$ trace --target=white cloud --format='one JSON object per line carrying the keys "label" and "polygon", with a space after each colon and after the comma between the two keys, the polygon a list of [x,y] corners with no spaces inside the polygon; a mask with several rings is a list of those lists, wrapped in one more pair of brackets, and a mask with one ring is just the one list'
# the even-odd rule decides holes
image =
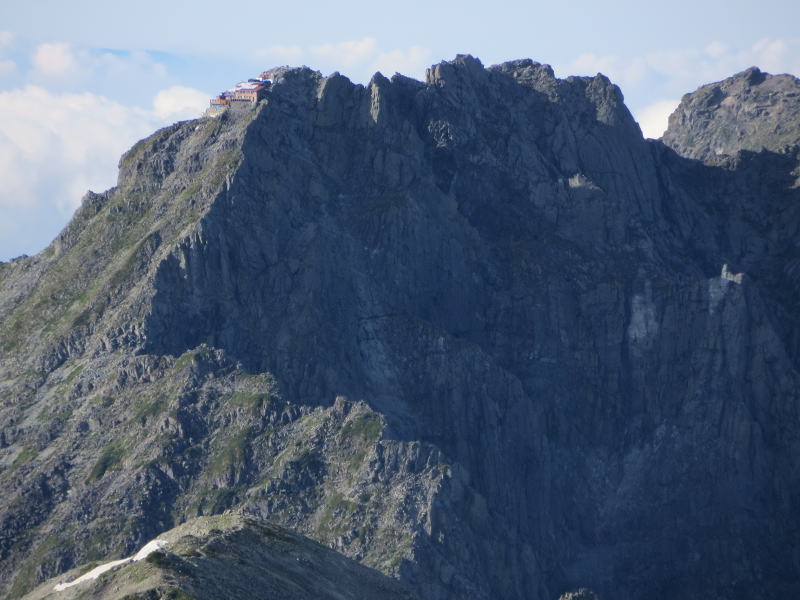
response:
{"label": "white cloud", "polygon": [[759,62],[759,66],[768,71],[781,71],[787,64],[787,60],[789,53],[789,47],[786,41],[782,40],[772,40],[765,38],[754,44],[751,51]]}
{"label": "white cloud", "polygon": [[44,247],[60,230],[87,190],[103,191],[116,183],[118,157],[138,140],[178,118],[198,117],[207,103],[207,95],[197,90],[176,86],[161,90],[153,99],[153,108],[148,110],[127,106],[97,94],[87,93],[53,92],[29,83],[25,88],[0,92],[0,179],[3,183],[0,193],[0,260],[25,252],[31,253]]}
{"label": "white cloud", "polygon": [[645,137],[657,139],[661,137],[666,129],[668,124],[668,117],[672,114],[679,104],[681,100],[662,100],[649,105],[635,113],[635,117],[640,126]]}
{"label": "white cloud", "polygon": [[714,41],[705,48],[705,52],[711,57],[717,59],[722,57],[729,52],[729,47],[723,43],[718,41]]}
{"label": "white cloud", "polygon": [[65,43],[47,43],[39,45],[33,55],[33,64],[36,70],[43,75],[49,77],[63,77],[72,75],[78,68],[78,63],[70,45]]}
{"label": "white cloud", "polygon": [[360,40],[347,41],[336,43],[329,43],[311,46],[310,53],[315,56],[325,58],[335,63],[349,67],[365,61],[375,55],[377,51],[377,42],[374,38],[366,37]]}
{"label": "white cloud", "polygon": [[82,52],[82,65],[85,69],[93,71],[95,75],[100,75],[120,81],[132,78],[141,78],[148,75],[163,78],[167,78],[167,71],[165,67],[153,59],[147,52],[136,51],[122,54],[108,52],[96,53]]}
{"label": "white cloud", "polygon": [[274,60],[285,61],[294,63],[300,60],[304,53],[303,47],[296,45],[275,45],[270,47],[262,49],[256,52],[258,56]]}
{"label": "white cloud", "polygon": [[172,86],[157,93],[153,103],[155,113],[159,118],[169,119],[196,118],[208,107],[209,95],[196,89],[180,86]]}
{"label": "white cloud", "polygon": [[24,88],[0,93],[0,180],[5,183],[0,195],[0,206],[45,203],[54,204],[64,215],[71,212],[87,189],[104,190],[115,183],[118,157],[136,141],[160,127],[179,118],[197,118],[208,103],[208,95],[191,88],[176,86],[160,91],[154,98],[152,111],[126,106],[95,94],[54,93],[33,84]]}
{"label": "white cloud", "polygon": [[126,52],[93,49],[61,43],[46,43],[38,46],[33,53],[31,63],[33,68],[27,73],[27,82],[52,90],[62,92],[76,92],[90,89],[96,94],[115,99],[125,104],[143,104],[151,100],[153,91],[167,86],[171,83],[165,66],[148,53],[140,51]]}
{"label": "white cloud", "polygon": [[[55,42],[38,44],[30,53],[30,69],[20,74],[20,64],[0,54],[0,76],[11,74],[21,80],[13,90],[0,91],[0,216],[0,260],[24,252],[31,253],[44,247],[61,229],[88,189],[101,191],[115,184],[119,157],[139,139],[174,121],[201,116],[210,95],[170,80],[166,68],[148,52],[99,50]],[[0,52],[13,41],[13,34],[0,32]]]}
{"label": "white cloud", "polygon": [[0,196],[0,206],[14,205],[49,204],[67,216],[74,208],[87,188],[101,190],[113,185],[119,155],[135,141],[153,129],[155,119],[145,111],[130,108],[91,93],[75,94],[56,94],[31,84],[24,88],[0,93],[0,149],[4,159],[0,161],[0,178],[5,184]]}
{"label": "white cloud", "polygon": [[559,66],[559,71],[563,76],[576,75],[594,75],[598,73],[608,74],[617,70],[619,66],[619,59],[614,56],[601,56],[590,53],[584,53],[563,66]]}

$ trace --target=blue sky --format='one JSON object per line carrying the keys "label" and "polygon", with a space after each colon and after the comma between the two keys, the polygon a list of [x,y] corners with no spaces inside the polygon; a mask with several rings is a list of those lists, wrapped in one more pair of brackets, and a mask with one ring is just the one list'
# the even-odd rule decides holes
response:
{"label": "blue sky", "polygon": [[647,136],[658,137],[682,94],[756,64],[766,71],[800,74],[800,3],[787,1],[675,1],[658,5],[639,2],[493,2],[410,1],[388,4],[371,1],[285,2],[238,0],[234,3],[198,1],[29,0],[0,4],[0,260],[43,249],[65,224],[87,189],[102,190],[114,184],[119,155],[139,138],[172,121],[199,115],[211,94],[271,66],[306,64],[326,74],[338,70],[358,82],[366,82],[377,69],[389,76],[396,71],[421,79],[427,66],[460,53],[471,53],[488,65],[525,56],[554,66],[558,76],[606,74],[622,88],[628,104]]}

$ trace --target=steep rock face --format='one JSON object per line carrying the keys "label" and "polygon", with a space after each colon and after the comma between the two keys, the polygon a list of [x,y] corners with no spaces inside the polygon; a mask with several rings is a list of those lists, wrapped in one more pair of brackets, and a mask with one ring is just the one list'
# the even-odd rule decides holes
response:
{"label": "steep rock face", "polygon": [[[123,555],[173,523],[246,501],[265,514],[405,581],[426,598],[554,598],[584,586],[612,598],[769,597],[797,592],[798,474],[800,353],[797,154],[743,153],[707,165],[681,158],[660,143],[644,141],[617,88],[604,77],[556,79],[548,66],[521,60],[487,69],[470,56],[431,67],[426,82],[376,75],[367,87],[304,69],[281,69],[268,100],[255,111],[178,125],[156,135],[123,160],[119,188],[86,200],[59,250],[4,266],[0,276],[7,357],[2,360],[4,477],[14,491],[4,498],[2,552],[15,592],[96,553]],[[115,214],[127,215],[132,196],[148,207],[135,223],[147,243],[129,251],[111,225]],[[43,306],[56,312],[77,303],[92,310],[76,323],[24,320]],[[58,547],[59,526],[73,518],[88,523],[79,548]],[[69,268],[78,269],[73,304],[45,302]],[[92,229],[107,232],[93,260]]]}
{"label": "steep rock face", "polygon": [[683,156],[704,160],[722,154],[734,154],[740,150],[760,151],[764,149],[777,152],[788,146],[796,145],[800,137],[800,80],[791,75],[771,75],[753,67],[720,82],[706,85],[683,97],[679,106],[669,119],[669,126],[662,141]]}
{"label": "steep rock face", "polygon": [[[73,355],[92,354],[136,343],[152,289],[149,271],[160,263],[176,242],[190,232],[238,164],[241,155],[238,142],[253,114],[230,115],[221,121],[183,122],[164,129],[137,144],[121,158],[118,185],[102,194],[88,193],[69,225],[46,250],[35,257],[2,265],[0,308],[3,360],[0,366],[0,377],[5,381],[28,369],[48,373]],[[30,372],[28,386],[32,390],[41,384],[37,374]]]}

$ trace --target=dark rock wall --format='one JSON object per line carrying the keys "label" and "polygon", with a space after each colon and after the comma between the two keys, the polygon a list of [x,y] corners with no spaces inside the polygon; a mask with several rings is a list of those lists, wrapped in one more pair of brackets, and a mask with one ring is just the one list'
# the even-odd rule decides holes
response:
{"label": "dark rock wall", "polygon": [[[387,416],[391,435],[433,443],[468,473],[473,486],[486,498],[486,527],[506,531],[511,562],[469,558],[466,571],[489,596],[513,597],[503,579],[522,583],[515,597],[532,597],[543,580],[549,595],[584,584],[616,598],[733,595],[761,597],[794,587],[800,563],[792,547],[798,531],[797,415],[797,310],[784,283],[785,257],[796,253],[797,201],[784,158],[775,154],[706,166],[681,160],[658,144],[644,142],[617,89],[603,77],[556,80],[548,68],[525,60],[487,70],[468,56],[432,67],[426,84],[378,76],[366,87],[300,70],[288,73],[246,134],[243,165],[193,237],[186,240],[159,269],[146,346],[148,352],[177,354],[202,342],[225,349],[253,370],[270,370],[292,402],[327,404],[340,394],[365,400]],[[745,274],[741,283],[719,277],[724,263]]]}
{"label": "dark rock wall", "polygon": [[[684,122],[674,117],[664,143],[644,141],[617,88],[604,77],[556,79],[548,66],[521,60],[486,69],[470,56],[431,67],[425,83],[377,74],[366,87],[304,69],[280,69],[268,100],[255,110],[169,127],[137,145],[122,158],[118,188],[87,196],[76,218],[45,254],[0,266],[0,366],[1,420],[0,577],[12,595],[83,560],[125,553],[176,522],[250,501],[271,517],[399,578],[426,598],[554,598],[587,585],[605,598],[767,598],[797,595],[800,566],[799,378],[800,344],[799,151],[781,142],[745,151],[766,112],[739,109],[767,89],[784,118],[797,103],[788,79],[752,72],[715,85],[733,99],[707,104],[704,89],[683,101]],[[716,135],[730,116],[744,132],[718,155]]]}

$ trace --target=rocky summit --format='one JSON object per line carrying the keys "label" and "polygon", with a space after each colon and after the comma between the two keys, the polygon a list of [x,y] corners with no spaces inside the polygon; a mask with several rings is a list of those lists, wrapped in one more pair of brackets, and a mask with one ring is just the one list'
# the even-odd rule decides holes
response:
{"label": "rocky summit", "polygon": [[[797,79],[752,70],[684,97],[662,141],[644,140],[617,87],[604,76],[556,78],[549,66],[523,59],[487,68],[469,55],[430,68],[425,82],[376,74],[366,87],[304,68],[273,68],[267,96],[249,108],[173,125],[138,143],[121,160],[117,187],[88,195],[68,226],[43,253],[0,265],[0,594],[16,599],[50,578],[70,580],[78,565],[129,558],[166,530],[232,509],[254,511],[272,527],[287,527],[387,575],[423,599],[770,599],[800,596],[800,163]],[[290,569],[313,589],[331,590],[333,557],[316,550],[307,554],[307,574]],[[229,569],[262,578],[240,552],[271,533],[243,524]],[[176,572],[201,573],[205,559],[167,549],[154,557]],[[113,578],[155,566],[146,559],[106,574]],[[165,589],[152,568],[135,575],[153,582],[153,599]],[[197,587],[183,587],[179,593],[203,599]],[[265,555],[262,569],[284,569]]]}
{"label": "rocky summit", "polygon": [[776,152],[787,151],[800,140],[800,80],[791,75],[770,75],[752,67],[726,80],[704,86],[693,93],[684,96],[678,108],[670,117],[668,129],[662,141],[681,155],[702,160],[719,155],[731,155],[741,150],[760,151],[764,149]]}

